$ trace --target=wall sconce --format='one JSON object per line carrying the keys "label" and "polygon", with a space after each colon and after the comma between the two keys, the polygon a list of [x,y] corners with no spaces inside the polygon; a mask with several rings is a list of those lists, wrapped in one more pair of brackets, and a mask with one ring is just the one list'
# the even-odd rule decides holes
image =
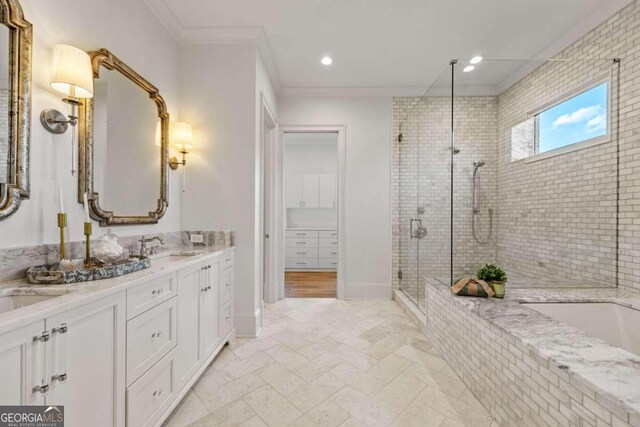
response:
{"label": "wall sconce", "polygon": [[170,130],[169,141],[178,149],[182,156],[182,160],[180,162],[175,156],[170,158],[169,165],[172,170],[176,170],[181,165],[186,165],[186,156],[188,153],[188,149],[192,148],[192,133],[191,124],[184,122],[174,122],[170,124]]}
{"label": "wall sconce", "polygon": [[80,98],[93,98],[93,73],[90,56],[80,49],[67,45],[59,44],[54,47],[51,80],[50,86],[67,97],[61,99],[70,105],[71,111],[67,118],[59,111],[55,109],[46,109],[41,112],[40,119],[43,126],[50,132],[54,134],[64,134],[70,124],[73,128],[71,144],[72,144],[72,167],[71,172],[74,176],[76,171],[75,146],[75,127],[77,123],[77,106],[81,105]]}

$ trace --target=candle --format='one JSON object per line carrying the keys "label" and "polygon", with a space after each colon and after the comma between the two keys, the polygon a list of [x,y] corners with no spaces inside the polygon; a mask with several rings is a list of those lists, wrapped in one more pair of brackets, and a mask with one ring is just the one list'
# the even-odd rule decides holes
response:
{"label": "candle", "polygon": [[90,217],[89,212],[88,198],[87,193],[84,193],[84,203],[85,219],[85,223],[90,223],[91,221]]}
{"label": "candle", "polygon": [[59,213],[63,213],[65,212],[64,208],[64,204],[62,190],[60,186],[58,186],[58,191]]}

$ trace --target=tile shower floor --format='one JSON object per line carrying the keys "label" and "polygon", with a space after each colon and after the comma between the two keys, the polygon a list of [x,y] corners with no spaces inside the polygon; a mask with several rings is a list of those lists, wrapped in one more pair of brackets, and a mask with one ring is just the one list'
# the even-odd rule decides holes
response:
{"label": "tile shower floor", "polygon": [[340,301],[333,299],[287,299],[265,307],[264,329],[258,339],[238,339],[224,349],[186,396],[165,424],[169,426],[380,426],[496,426],[489,415],[397,304],[391,301]]}

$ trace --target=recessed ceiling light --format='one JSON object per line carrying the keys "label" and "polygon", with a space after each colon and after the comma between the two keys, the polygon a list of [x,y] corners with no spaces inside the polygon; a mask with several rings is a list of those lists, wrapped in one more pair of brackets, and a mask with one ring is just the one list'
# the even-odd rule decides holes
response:
{"label": "recessed ceiling light", "polygon": [[481,56],[474,56],[469,62],[474,65],[480,63],[483,59],[483,57]]}
{"label": "recessed ceiling light", "polygon": [[324,65],[331,65],[333,61],[331,57],[326,56],[321,59],[321,63]]}
{"label": "recessed ceiling light", "polygon": [[467,73],[473,71],[475,68],[475,66],[471,65],[469,65],[464,68],[463,67],[463,72]]}

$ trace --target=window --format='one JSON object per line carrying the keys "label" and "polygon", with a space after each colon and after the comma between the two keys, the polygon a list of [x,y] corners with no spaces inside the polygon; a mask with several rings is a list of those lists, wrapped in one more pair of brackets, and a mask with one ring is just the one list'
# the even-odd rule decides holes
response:
{"label": "window", "polygon": [[610,83],[608,79],[601,79],[595,83],[572,92],[532,113],[533,117],[511,128],[511,161],[527,158],[534,160],[608,141],[610,129],[609,92]]}

